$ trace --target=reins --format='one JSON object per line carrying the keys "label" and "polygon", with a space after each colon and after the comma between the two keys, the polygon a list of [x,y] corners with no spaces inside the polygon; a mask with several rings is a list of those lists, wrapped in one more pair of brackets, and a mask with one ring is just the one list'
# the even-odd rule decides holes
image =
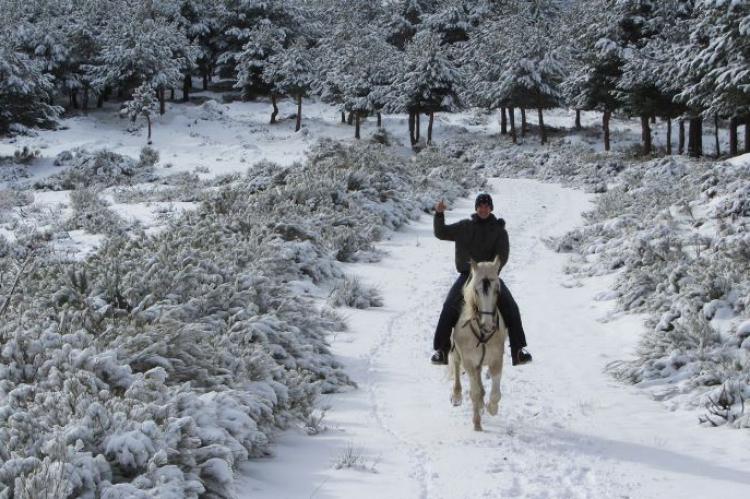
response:
{"label": "reins", "polygon": [[[477,340],[476,348],[481,346],[482,350],[482,354],[480,359],[479,366],[481,366],[486,354],[486,344],[499,329],[497,320],[492,321],[495,326],[490,334],[485,334],[478,325],[479,323],[478,317],[473,317],[465,322],[463,326],[469,325],[473,335]],[[477,310],[480,315],[492,315],[494,319],[500,314],[496,307],[492,312]]]}

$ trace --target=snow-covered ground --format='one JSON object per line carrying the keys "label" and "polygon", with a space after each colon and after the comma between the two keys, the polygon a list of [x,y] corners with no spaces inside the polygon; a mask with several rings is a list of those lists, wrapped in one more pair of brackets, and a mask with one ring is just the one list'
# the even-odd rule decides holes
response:
{"label": "snow-covered ground", "polygon": [[[390,254],[380,263],[350,265],[347,271],[380,288],[386,301],[383,308],[349,312],[350,331],[333,336],[331,344],[360,388],[326,400],[329,407],[321,424],[326,431],[312,437],[294,430],[280,437],[273,459],[252,461],[235,484],[240,498],[446,497],[611,498],[661,498],[746,497],[750,486],[750,435],[725,428],[708,429],[697,425],[695,412],[668,411],[635,388],[621,385],[602,371],[609,362],[628,357],[643,330],[638,316],[612,314],[613,303],[594,299],[611,286],[611,277],[574,281],[562,271],[568,257],[549,250],[541,239],[561,234],[581,223],[580,213],[588,207],[587,194],[531,180],[492,180],[497,213],[507,220],[512,254],[503,276],[521,307],[533,362],[522,367],[504,367],[501,409],[497,417],[485,417],[485,432],[472,431],[469,400],[456,409],[450,405],[447,370],[428,364],[434,325],[445,294],[455,275],[451,244],[433,238],[430,219],[426,216],[380,245]],[[469,198],[448,211],[449,222],[472,212]]]}
{"label": "snow-covered ground", "polygon": [[[511,240],[511,260],[503,275],[521,307],[534,363],[519,368],[506,364],[500,415],[486,419],[485,432],[476,434],[471,428],[468,402],[459,408],[450,407],[447,371],[428,364],[433,330],[443,298],[454,277],[452,245],[433,238],[430,219],[424,217],[378,245],[389,255],[377,264],[346,264],[344,271],[381,290],[384,308],[345,311],[351,329],[331,336],[332,349],[359,387],[347,393],[321,399],[317,436],[295,429],[279,435],[273,458],[252,460],[239,471],[235,486],[238,497],[425,497],[632,497],[745,497],[750,487],[748,432],[698,426],[696,411],[669,410],[634,387],[620,384],[603,371],[609,362],[628,359],[643,331],[640,317],[614,313],[615,303],[594,299],[608,294],[613,277],[578,280],[562,272],[569,256],[552,252],[541,239],[561,235],[582,223],[581,212],[589,207],[589,195],[533,180],[492,180],[498,215],[507,219]],[[203,179],[245,170],[256,161],[271,160],[283,166],[299,161],[320,137],[351,142],[354,129],[340,123],[336,110],[320,103],[304,103],[302,132],[294,134],[291,118],[268,126],[270,104],[264,102],[172,104],[154,127],[154,147],[161,153],[154,174],[194,173]],[[60,170],[52,164],[58,153],[78,147],[94,150],[105,148],[137,158],[145,141],[144,126],[119,119],[112,108],[62,121],[65,129],[0,140],[0,156],[9,156],[25,145],[41,154],[18,178],[6,177],[3,188],[20,188]],[[6,207],[15,214],[0,221],[0,233],[11,239],[19,223],[44,226],[44,219],[70,212],[68,192],[36,191],[29,207]],[[436,116],[434,139],[438,143],[460,134],[483,134],[507,143],[508,139],[498,135],[497,113],[475,112]],[[196,206],[194,202],[113,202],[109,208],[128,221],[138,221],[147,232],[155,232],[168,216]],[[626,151],[638,142],[640,130],[635,120],[614,119],[613,148]],[[86,254],[100,244],[104,236],[70,229],[68,251]],[[558,134],[553,138],[601,151],[599,132],[590,128],[575,134]],[[384,116],[384,124],[394,140],[408,141],[404,116]],[[544,115],[548,125],[571,127],[575,113],[557,109]],[[472,211],[471,198],[450,207],[449,220],[461,219]],[[584,126],[598,126],[598,113],[583,113]],[[520,149],[536,147],[537,137],[532,131]],[[374,118],[362,127],[365,139],[374,131]],[[294,106],[284,101],[280,116],[290,116]],[[100,192],[106,200],[115,201],[112,188]],[[711,153],[710,130],[703,148]],[[220,100],[220,96],[205,92],[202,97]],[[403,146],[394,152],[410,154]]]}

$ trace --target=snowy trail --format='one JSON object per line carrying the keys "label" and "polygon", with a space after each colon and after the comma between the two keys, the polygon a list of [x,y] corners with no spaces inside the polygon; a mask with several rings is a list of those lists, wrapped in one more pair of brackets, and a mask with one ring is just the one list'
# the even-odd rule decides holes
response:
{"label": "snowy trail", "polygon": [[[288,433],[281,438],[275,460],[251,462],[237,482],[240,497],[391,498],[518,497],[540,498],[713,497],[718,489],[723,497],[746,497],[750,488],[750,439],[744,432],[698,427],[695,413],[670,412],[632,387],[617,383],[602,372],[606,363],[626,357],[634,347],[641,328],[637,316],[610,320],[612,303],[592,300],[612,282],[607,278],[577,282],[562,272],[568,256],[555,254],[545,246],[541,238],[561,234],[580,223],[580,213],[588,207],[586,194],[530,180],[496,180],[492,184],[497,214],[507,220],[512,252],[503,276],[521,308],[534,363],[513,368],[508,358],[503,374],[500,414],[483,418],[485,432],[472,431],[469,399],[459,408],[450,406],[447,370],[429,364],[433,329],[445,294],[455,275],[452,244],[433,238],[430,218],[424,217],[381,245],[391,254],[378,265],[350,265],[347,271],[380,288],[386,301],[382,310],[349,311],[351,331],[337,336],[332,342],[360,389],[332,397],[327,432],[314,437]],[[472,213],[471,200],[461,201],[447,212],[448,223]],[[352,466],[342,465],[346,451],[359,458]]]}

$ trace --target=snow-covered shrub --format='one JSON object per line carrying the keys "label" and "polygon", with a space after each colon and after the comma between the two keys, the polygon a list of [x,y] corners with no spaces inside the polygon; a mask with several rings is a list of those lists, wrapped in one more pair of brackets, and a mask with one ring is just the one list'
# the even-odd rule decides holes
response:
{"label": "snow-covered shrub", "polygon": [[14,161],[19,164],[27,165],[31,163],[40,156],[40,151],[37,149],[32,149],[27,146],[23,146],[23,148],[15,150],[13,154]]}
{"label": "snow-covered shrub", "polygon": [[212,99],[210,99],[205,102],[199,106],[199,119],[206,120],[214,122],[219,120],[223,118],[227,110],[227,106],[223,105]]}
{"label": "snow-covered shrub", "polygon": [[5,189],[0,192],[0,213],[18,207],[27,206],[34,202],[34,197],[32,193],[24,190],[10,189]]}
{"label": "snow-covered shrub", "polygon": [[343,279],[337,281],[332,290],[329,298],[329,302],[333,307],[344,306],[362,309],[373,307],[379,307],[383,305],[383,301],[381,293],[375,288],[364,285],[357,278],[347,276]]}
{"label": "snow-covered shrub", "polygon": [[377,473],[376,460],[366,457],[362,448],[356,446],[350,442],[336,459],[333,464],[333,467],[338,470],[343,469],[352,469],[360,471],[364,471],[373,473]]}
{"label": "snow-covered shrub", "polygon": [[139,163],[139,167],[154,167],[159,160],[159,154],[157,150],[149,146],[145,146],[140,150]]}
{"label": "snow-covered shrub", "polygon": [[74,158],[74,151],[66,150],[59,153],[55,158],[53,162],[54,166],[63,166],[69,164]]}
{"label": "snow-covered shrub", "polygon": [[101,198],[96,190],[84,188],[70,192],[70,205],[73,211],[72,215],[65,221],[64,226],[66,230],[73,230],[82,229],[93,234],[99,234],[101,233],[111,235],[121,233],[126,226],[126,222],[109,208],[107,202]]}
{"label": "snow-covered shrub", "polygon": [[[81,262],[51,258],[40,263],[19,282],[17,294],[0,322],[0,494],[23,496],[22,486],[44,495],[59,470],[66,470],[60,486],[70,497],[230,497],[233,469],[250,457],[266,455],[275,432],[293,422],[309,420],[318,396],[353,384],[329,350],[326,334],[345,327],[340,317],[300,294],[297,283],[303,279],[321,283],[343,278],[335,246],[342,237],[358,245],[351,258],[358,258],[386,229],[399,227],[443,196],[449,199],[481,184],[478,176],[434,152],[409,162],[376,145],[342,146],[330,141],[317,146],[304,165],[284,168],[269,164],[256,166],[245,175],[195,183],[204,190],[199,207],[174,218],[166,229],[151,237],[141,232],[107,238],[97,252]],[[96,188],[141,176],[135,162],[121,157],[113,163],[129,165],[131,176],[109,168]],[[80,189],[73,202],[102,209],[94,190]],[[93,174],[95,158],[82,152],[71,163],[85,166]],[[48,442],[62,442],[54,452]]]}
{"label": "snow-covered shrub", "polygon": [[121,186],[115,187],[108,190],[116,202],[129,204],[151,202],[197,202],[208,198],[207,191],[214,187],[214,182],[202,182],[198,176],[189,172],[182,172],[160,178],[158,183],[153,183],[145,185]]}
{"label": "snow-covered shrub", "polygon": [[372,135],[370,140],[374,143],[380,144],[382,145],[389,146],[392,140],[389,133],[385,128],[379,127]]}
{"label": "snow-covered shrub", "polygon": [[74,157],[68,162],[70,166],[63,171],[35,183],[36,189],[65,190],[71,190],[95,186],[101,188],[125,184],[131,184],[155,181],[156,177],[153,172],[153,165],[144,165],[130,157],[121,155],[107,150],[101,150],[93,153],[79,149],[72,151]]}

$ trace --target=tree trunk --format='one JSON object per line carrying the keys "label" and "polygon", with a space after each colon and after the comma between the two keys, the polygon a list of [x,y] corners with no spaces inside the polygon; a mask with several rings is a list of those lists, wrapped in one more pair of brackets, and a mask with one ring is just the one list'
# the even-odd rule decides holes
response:
{"label": "tree trunk", "polygon": [[354,119],[354,114],[353,112],[349,112],[347,118],[347,124],[349,125],[353,125]]}
{"label": "tree trunk", "polygon": [[382,114],[379,112],[377,112],[377,126],[378,128],[382,127]]}
{"label": "tree trunk", "polygon": [[527,129],[527,125],[525,108],[520,108],[521,114],[521,137],[525,137]]}
{"label": "tree trunk", "polygon": [[88,87],[84,87],[83,91],[82,104],[82,109],[85,114],[87,114],[89,105],[89,91]]}
{"label": "tree trunk", "polygon": [[542,108],[538,108],[538,123],[540,131],[540,135],[541,143],[542,145],[546,144],[547,140],[546,134],[544,126],[543,114],[543,110]]}
{"label": "tree trunk", "polygon": [[642,135],[642,144],[643,148],[642,152],[645,157],[651,154],[652,146],[652,139],[650,125],[649,120],[649,116],[645,115],[641,115]]}
{"label": "tree trunk", "polygon": [[409,117],[408,122],[410,141],[410,143],[413,147],[416,143],[415,136],[415,112],[413,111],[409,111]]}
{"label": "tree trunk", "polygon": [[715,115],[714,118],[714,127],[715,149],[715,156],[717,159],[720,155],[719,128],[719,119],[717,115]]}
{"label": "tree trunk", "polygon": [[610,151],[610,131],[609,124],[611,113],[610,111],[604,111],[603,114],[602,121],[604,136],[604,145],[605,151]]}
{"label": "tree trunk", "polygon": [[183,82],[182,97],[182,101],[184,102],[188,102],[189,100],[189,95],[191,84],[191,75],[187,74],[189,75],[185,75]]}
{"label": "tree trunk", "polygon": [[427,145],[430,145],[432,141],[432,134],[434,118],[434,112],[430,112],[429,115],[429,119],[427,131]]}
{"label": "tree trunk", "polygon": [[360,113],[356,111],[355,116],[355,139],[360,139]]}
{"label": "tree trunk", "polygon": [[175,97],[175,92],[174,88],[170,88],[170,101],[174,101]]}
{"label": "tree trunk", "polygon": [[102,108],[103,106],[104,101],[104,97],[103,93],[99,95],[97,99],[97,108]]}
{"label": "tree trunk", "polygon": [[165,113],[165,90],[166,89],[162,88],[158,90],[157,91],[157,92],[159,100],[159,109],[160,115],[166,114]]}
{"label": "tree trunk", "polygon": [[577,130],[581,130],[581,111],[578,109],[576,109],[575,125],[575,129]]}
{"label": "tree trunk", "polygon": [[512,107],[508,107],[508,115],[510,124],[512,143],[517,144],[517,135],[515,123],[515,109]]}
{"label": "tree trunk", "polygon": [[736,156],[738,153],[738,120],[736,116],[730,117],[729,132],[729,152],[730,156]]}
{"label": "tree trunk", "polygon": [[685,149],[685,127],[684,120],[680,118],[679,123],[679,127],[678,150],[678,154],[683,154]]}
{"label": "tree trunk", "polygon": [[673,154],[672,153],[672,120],[671,118],[667,118],[667,125],[666,148],[666,153],[669,155]]}
{"label": "tree trunk", "polygon": [[77,90],[72,90],[71,93],[71,103],[73,108],[75,109],[79,109],[79,105],[77,95],[78,97],[78,93]]}
{"label": "tree trunk", "polygon": [[301,94],[297,96],[297,112],[296,121],[295,132],[299,131],[301,127],[301,123],[302,103],[302,96]]}
{"label": "tree trunk", "polygon": [[749,115],[745,118],[744,137],[745,153],[750,153],[750,115]]}
{"label": "tree trunk", "polygon": [[148,127],[147,144],[147,145],[151,145],[152,143],[151,137],[152,135],[152,128],[151,119],[149,115],[146,115],[147,123]]}
{"label": "tree trunk", "polygon": [[204,72],[202,76],[202,87],[204,91],[208,89],[208,73],[206,72]]}
{"label": "tree trunk", "polygon": [[501,129],[501,134],[503,135],[507,134],[507,120],[506,109],[505,107],[501,107],[500,111],[501,113],[501,117],[500,115],[501,121],[500,120]]}
{"label": "tree trunk", "polygon": [[692,157],[698,157],[702,156],[702,118],[692,118],[689,120],[688,141],[688,155]]}
{"label": "tree trunk", "polygon": [[344,110],[342,110],[341,113],[341,124],[346,124],[346,114]]}
{"label": "tree trunk", "polygon": [[651,115],[651,124],[656,124],[656,117],[655,115]]}
{"label": "tree trunk", "polygon": [[277,104],[277,98],[276,94],[272,93],[271,94],[271,101],[273,109],[271,116],[270,123],[271,124],[275,124],[276,122],[276,118],[279,112]]}
{"label": "tree trunk", "polygon": [[421,111],[417,111],[415,115],[415,143],[419,142],[420,138],[421,126]]}

